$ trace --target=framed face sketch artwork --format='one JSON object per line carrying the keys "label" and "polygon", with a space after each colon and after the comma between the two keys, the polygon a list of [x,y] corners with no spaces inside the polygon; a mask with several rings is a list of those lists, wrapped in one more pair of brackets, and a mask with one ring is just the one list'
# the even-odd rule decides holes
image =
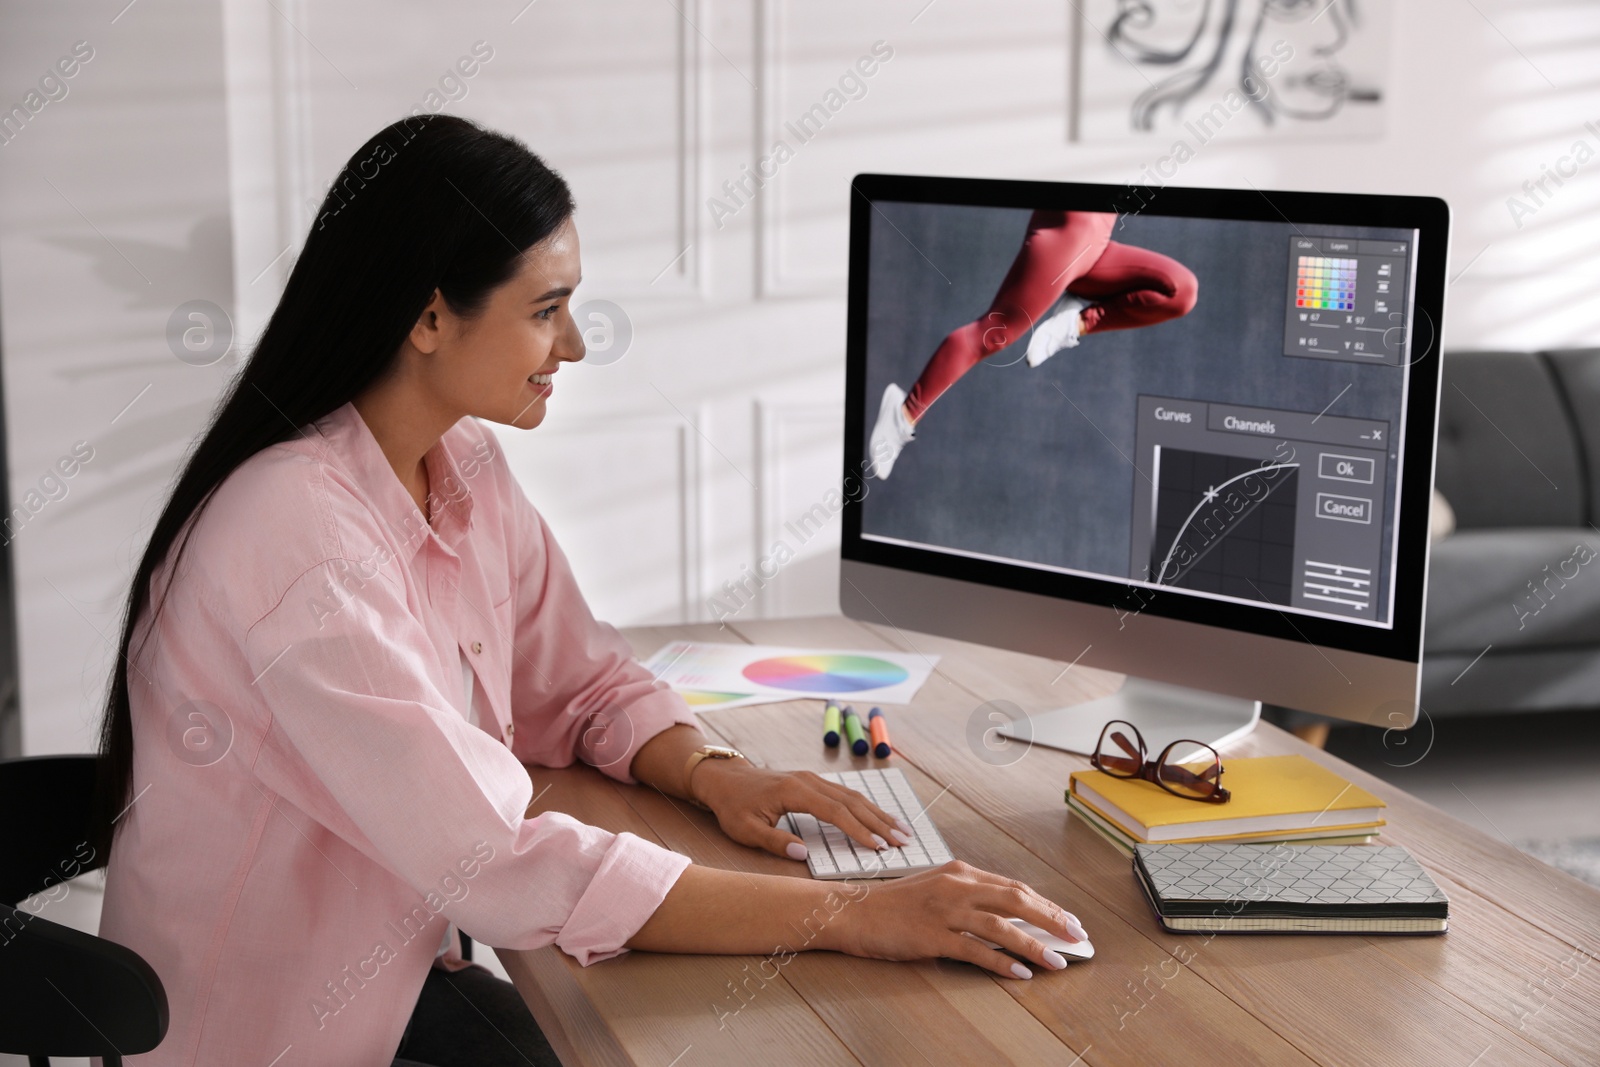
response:
{"label": "framed face sketch artwork", "polygon": [[1391,17],[1387,0],[1082,0],[1076,5],[1073,140],[1182,139],[1193,151],[1211,140],[1279,136],[1361,138],[1382,136]]}

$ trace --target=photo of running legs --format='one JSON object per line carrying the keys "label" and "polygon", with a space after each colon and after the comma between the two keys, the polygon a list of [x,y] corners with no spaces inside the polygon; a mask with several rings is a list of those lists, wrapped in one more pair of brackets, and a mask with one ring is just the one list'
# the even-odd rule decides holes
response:
{"label": "photo of running legs", "polygon": [[869,443],[869,474],[886,480],[901,451],[913,438],[916,425],[935,400],[973,367],[1031,333],[1024,357],[1033,368],[1092,333],[1148,327],[1186,315],[1195,305],[1199,287],[1195,276],[1187,267],[1166,255],[1110,240],[1118,215],[1110,212],[1035,210],[1030,217],[1022,245],[984,315],[948,333],[908,392],[893,382],[886,386]]}

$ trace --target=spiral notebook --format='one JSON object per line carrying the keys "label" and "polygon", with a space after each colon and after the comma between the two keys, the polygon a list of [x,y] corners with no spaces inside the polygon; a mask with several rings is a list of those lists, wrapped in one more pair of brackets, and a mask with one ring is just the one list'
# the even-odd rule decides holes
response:
{"label": "spiral notebook", "polygon": [[1138,844],[1135,848],[1134,871],[1162,925],[1173,932],[1443,933],[1447,930],[1448,900],[1440,888],[1404,847],[1367,845]]}

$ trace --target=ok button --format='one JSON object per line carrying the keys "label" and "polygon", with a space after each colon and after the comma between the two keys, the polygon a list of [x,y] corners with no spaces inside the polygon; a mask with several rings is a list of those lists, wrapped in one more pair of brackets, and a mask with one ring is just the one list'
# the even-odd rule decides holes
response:
{"label": "ok button", "polygon": [[1375,473],[1375,461],[1368,457],[1356,457],[1331,453],[1320,453],[1319,458],[1319,476],[1324,479],[1366,484],[1373,484]]}
{"label": "ok button", "polygon": [[1372,503],[1370,499],[1352,497],[1326,493],[1319,493],[1317,497],[1316,512],[1319,518],[1367,524],[1371,522]]}

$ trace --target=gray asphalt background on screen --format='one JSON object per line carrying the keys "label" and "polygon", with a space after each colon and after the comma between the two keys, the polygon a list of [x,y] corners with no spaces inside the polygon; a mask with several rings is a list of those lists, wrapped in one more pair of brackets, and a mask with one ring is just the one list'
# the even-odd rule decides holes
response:
{"label": "gray asphalt background on screen", "polygon": [[[1157,326],[1091,335],[1034,369],[1023,362],[1027,336],[968,371],[925,415],[886,482],[872,481],[863,505],[863,532],[1116,576],[1128,576],[1132,493],[1149,475],[1134,470],[1136,397],[1143,394],[1296,410],[1329,414],[1387,420],[1397,438],[1401,398],[1400,368],[1282,356],[1289,241],[1298,231],[1288,223],[1226,222],[1141,215],[1122,218],[1111,239],[1165,253],[1188,266],[1199,279],[1197,306],[1189,315]],[[947,332],[984,314],[1022,243],[1029,210],[879,202],[872,216],[867,347],[866,435],[870,435],[884,386],[892,381],[908,390]],[[1407,239],[1405,231],[1321,225],[1300,227],[1307,236]],[[1387,545],[1394,516],[1386,505],[1383,517]],[[1395,459],[1391,452],[1388,486],[1394,485]]]}

